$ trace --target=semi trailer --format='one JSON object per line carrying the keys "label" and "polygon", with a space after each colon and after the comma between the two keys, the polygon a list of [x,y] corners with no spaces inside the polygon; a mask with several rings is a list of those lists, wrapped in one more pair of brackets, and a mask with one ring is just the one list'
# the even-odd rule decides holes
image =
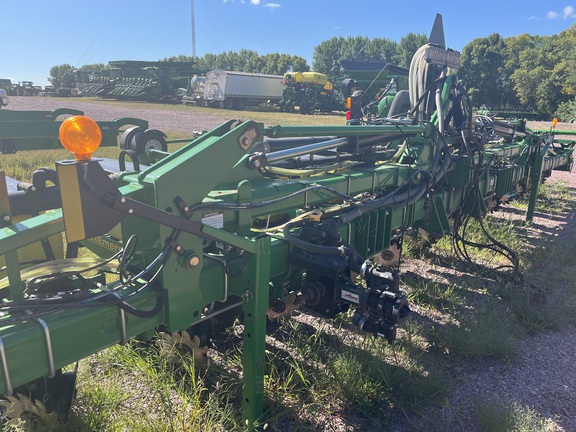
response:
{"label": "semi trailer", "polygon": [[197,102],[202,106],[210,106],[222,108],[243,110],[247,105],[257,105],[265,103],[275,104],[281,100],[284,88],[282,84],[283,76],[265,74],[218,70],[212,70],[205,75],[204,92],[202,96]]}

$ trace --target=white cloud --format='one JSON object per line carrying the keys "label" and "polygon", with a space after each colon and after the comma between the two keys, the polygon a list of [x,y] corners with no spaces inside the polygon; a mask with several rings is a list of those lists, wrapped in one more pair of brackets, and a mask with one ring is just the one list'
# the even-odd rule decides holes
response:
{"label": "white cloud", "polygon": [[559,14],[557,12],[553,11],[549,11],[547,14],[547,18],[550,19],[554,19],[558,18]]}
{"label": "white cloud", "polygon": [[261,1],[262,0],[250,0],[250,3],[254,5],[259,5]]}
{"label": "white cloud", "polygon": [[563,19],[574,18],[576,17],[574,13],[575,11],[573,6],[569,5],[563,8]]}
{"label": "white cloud", "polygon": [[281,7],[281,5],[277,3],[267,3],[263,5],[265,6],[263,7],[267,8],[272,9],[272,10],[277,9]]}
{"label": "white cloud", "polygon": [[533,15],[529,17],[528,20],[535,20],[538,18],[534,15]]}

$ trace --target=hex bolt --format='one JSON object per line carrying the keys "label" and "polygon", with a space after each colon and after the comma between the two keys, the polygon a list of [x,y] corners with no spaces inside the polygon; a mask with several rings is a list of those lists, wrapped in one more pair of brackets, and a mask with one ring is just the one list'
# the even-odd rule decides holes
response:
{"label": "hex bolt", "polygon": [[187,259],[187,265],[189,268],[193,268],[199,265],[200,263],[200,258],[194,254]]}
{"label": "hex bolt", "polygon": [[242,299],[243,298],[244,301],[248,303],[252,301],[253,297],[253,293],[251,291],[247,290],[243,293]]}

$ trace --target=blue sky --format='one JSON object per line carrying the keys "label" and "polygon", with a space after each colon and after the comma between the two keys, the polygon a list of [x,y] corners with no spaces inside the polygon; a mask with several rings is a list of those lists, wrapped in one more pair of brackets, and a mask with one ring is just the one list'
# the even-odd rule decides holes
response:
{"label": "blue sky", "polygon": [[[217,53],[247,48],[262,54],[277,52],[303,56],[312,65],[313,48],[323,41],[336,36],[352,36],[383,37],[396,41],[409,32],[429,34],[436,12],[443,15],[447,47],[459,50],[475,38],[488,36],[496,32],[505,37],[526,33],[534,35],[552,35],[567,29],[576,21],[576,0],[485,0],[481,2],[424,1],[352,0],[194,0],[196,54]],[[192,54],[191,0],[100,0],[94,1],[48,0],[29,0],[17,4],[12,1],[0,0],[4,13],[0,27],[0,78],[10,78],[14,81],[32,80],[37,86],[49,84],[47,77],[52,66],[66,63],[77,67],[92,63],[106,63],[113,60],[158,60],[173,55]]]}

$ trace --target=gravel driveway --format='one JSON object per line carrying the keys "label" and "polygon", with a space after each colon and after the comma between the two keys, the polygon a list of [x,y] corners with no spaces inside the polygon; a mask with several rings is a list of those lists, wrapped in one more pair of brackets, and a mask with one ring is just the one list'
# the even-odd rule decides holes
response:
{"label": "gravel driveway", "polygon": [[[576,431],[576,328],[569,327],[558,331],[541,333],[521,341],[518,351],[523,353],[511,362],[491,361],[479,364],[475,371],[467,375],[449,397],[448,410],[460,410],[457,423],[442,429],[452,431],[474,431],[478,428],[471,423],[473,399],[493,400],[497,398],[530,407],[542,417],[549,420],[550,430],[571,432]],[[229,119],[225,111],[220,115],[199,113],[198,111],[168,110],[147,107],[144,103],[141,108],[128,108],[115,105],[113,100],[108,104],[87,102],[80,99],[63,100],[46,97],[10,97],[10,110],[52,110],[58,108],[73,108],[81,110],[96,120],[110,120],[120,117],[136,117],[148,120],[151,128],[185,134],[214,127]],[[564,241],[576,242],[576,218],[573,212],[561,218],[544,218],[536,214],[535,225],[542,225],[562,233]],[[548,182],[562,181],[572,188],[576,188],[576,174],[555,171]],[[399,418],[392,424],[390,431],[412,431],[414,427],[408,420]],[[429,413],[435,417],[434,425],[438,425],[438,419],[451,415],[444,409]]]}
{"label": "gravel driveway", "polygon": [[61,108],[67,108],[81,110],[87,116],[97,121],[109,121],[122,117],[130,117],[148,120],[150,128],[158,129],[166,133],[177,133],[187,136],[193,136],[194,131],[209,130],[229,120],[230,116],[226,110],[222,110],[222,114],[214,114],[212,109],[209,113],[203,113],[198,110],[176,110],[153,108],[154,104],[149,104],[145,102],[133,102],[134,107],[129,108],[121,105],[113,100],[92,102],[79,98],[61,99],[63,98],[11,96],[9,106],[3,109],[16,110],[33,110],[50,111]]}

